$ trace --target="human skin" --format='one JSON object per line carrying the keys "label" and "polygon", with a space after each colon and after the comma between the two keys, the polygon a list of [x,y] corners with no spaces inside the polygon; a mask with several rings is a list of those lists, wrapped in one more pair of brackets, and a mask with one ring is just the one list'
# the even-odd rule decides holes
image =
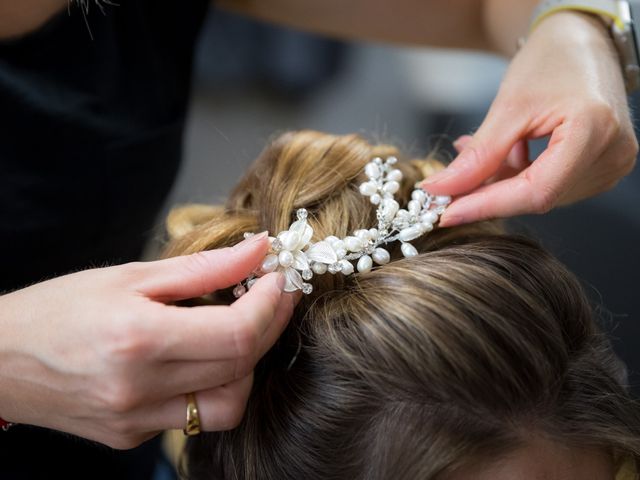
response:
{"label": "human skin", "polygon": [[[557,206],[572,203],[610,189],[634,169],[638,147],[630,117],[620,63],[611,38],[600,18],[577,12],[561,12],[547,16],[529,36],[528,27],[531,14],[538,1],[524,0],[454,0],[445,2],[418,0],[377,1],[363,0],[318,2],[310,0],[222,0],[221,5],[239,12],[343,38],[381,40],[405,44],[417,44],[486,50],[513,57],[498,94],[482,124],[461,153],[444,171],[428,179],[422,186],[431,193],[457,196],[442,218],[439,225],[450,226],[497,217],[506,217],[528,213],[544,213]],[[547,136],[551,137],[548,148],[532,164],[527,156],[526,140]],[[518,39],[528,37],[524,46],[517,52]]]}
{"label": "human skin", "polygon": [[[544,213],[556,206],[569,204],[611,189],[634,168],[637,145],[628,109],[623,81],[616,52],[600,21],[590,16],[565,12],[555,14],[543,20],[511,63],[487,117],[472,137],[460,142],[461,153],[444,171],[425,182],[424,188],[435,194],[445,193],[459,196],[443,217],[441,225],[448,226],[496,217],[502,217],[530,213]],[[533,163],[529,161],[526,140],[549,135],[549,144]]]}
{"label": "human skin", "polygon": [[[205,293],[202,285],[212,286],[218,270],[200,271],[202,260],[217,256],[211,253],[183,260],[185,266],[162,298],[142,295],[139,286],[153,284],[163,263],[144,269],[138,264],[97,269],[66,276],[0,297],[0,415],[7,420],[57,428],[121,448],[133,447],[160,429],[184,426],[184,393],[195,390],[206,430],[226,428],[241,416],[250,383],[250,367],[275,339],[272,335],[283,327],[292,302],[284,298],[272,311],[277,311],[267,340],[255,341],[244,354],[246,374],[224,399],[221,410],[215,393],[230,377],[212,375],[208,369],[221,359],[210,358],[202,363],[184,360],[168,375],[160,358],[147,357],[149,339],[165,339],[169,328],[192,333],[181,339],[187,353],[204,339],[217,340],[219,312],[197,310],[170,317],[177,309],[161,302]],[[458,196],[441,219],[442,226],[528,212],[544,212],[561,203],[568,203],[609,189],[633,168],[638,147],[631,125],[620,68],[610,38],[598,19],[583,14],[566,12],[552,15],[541,23],[514,58],[497,97],[479,130],[461,143],[462,153],[445,172],[429,178],[428,191]],[[374,0],[251,0],[225,0],[220,6],[248,15],[344,38],[481,49],[513,56],[517,37],[524,36],[535,1],[491,0]],[[0,39],[13,38],[36,29],[67,6],[67,0],[0,0]],[[528,164],[524,140],[551,134],[550,145],[536,162]],[[263,247],[225,266],[243,279],[267,248],[265,243]],[[182,328],[190,320],[206,324],[208,334]],[[209,384],[180,384],[188,376],[215,379]],[[243,303],[262,305],[256,294],[244,298]],[[195,363],[203,367],[201,375],[194,375]],[[80,401],[88,401],[91,407],[80,408]]]}
{"label": "human skin", "polygon": [[572,480],[613,480],[615,476],[614,465],[610,454],[601,449],[574,447],[556,442],[542,436],[531,435],[523,446],[498,459],[487,459],[483,462],[472,462],[448,474],[443,475],[441,480]]}
{"label": "human skin", "polygon": [[163,430],[185,428],[185,393],[196,392],[203,430],[227,430],[239,424],[250,391],[254,366],[281,334],[293,310],[294,296],[282,292],[284,277],[279,273],[263,276],[248,293],[230,306],[179,307],[171,304],[176,300],[197,297],[234,284],[248,276],[264,258],[269,245],[265,236],[256,237],[238,246],[153,262],[141,262],[84,271],[50,280],[0,297],[0,411],[6,420],[62,430],[121,449],[134,447]]}
{"label": "human skin", "polygon": [[[458,197],[441,219],[441,226],[451,226],[496,217],[506,217],[527,213],[544,213],[556,206],[571,203],[611,189],[634,168],[638,145],[631,122],[620,64],[608,32],[599,18],[576,12],[558,12],[543,20],[516,54],[517,39],[527,37],[530,15],[538,0],[453,0],[445,2],[421,0],[353,0],[347,3],[340,0],[223,0],[216,3],[223,8],[263,19],[347,39],[385,41],[407,44],[482,49],[514,57],[487,116],[462,153],[441,173],[430,178],[423,186],[433,194],[450,194]],[[66,0],[0,0],[0,38],[18,35],[37,27],[66,5]],[[526,140],[550,135],[549,146],[534,163],[529,162],[526,151]]]}

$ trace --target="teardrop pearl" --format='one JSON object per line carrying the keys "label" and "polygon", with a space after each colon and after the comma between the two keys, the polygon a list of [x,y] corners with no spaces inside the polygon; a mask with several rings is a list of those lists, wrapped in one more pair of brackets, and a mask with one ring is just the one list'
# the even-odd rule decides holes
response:
{"label": "teardrop pearl", "polygon": [[423,223],[429,223],[433,224],[438,220],[438,216],[436,212],[435,212],[431,210],[424,213],[420,216],[420,221]]}
{"label": "teardrop pearl", "polygon": [[340,261],[342,268],[341,270],[340,270],[343,275],[349,275],[353,273],[354,269],[353,264],[349,261],[345,259],[344,259]]}
{"label": "teardrop pearl", "polygon": [[330,243],[331,247],[335,250],[344,249],[346,248],[345,245],[344,241],[336,238],[336,240]]}
{"label": "teardrop pearl", "polygon": [[442,195],[440,196],[436,196],[434,202],[438,205],[448,205],[451,201],[451,196],[446,196]]}
{"label": "teardrop pearl", "polygon": [[407,209],[411,215],[418,215],[421,210],[421,205],[418,201],[414,200],[410,200],[407,206]]}
{"label": "teardrop pearl", "polygon": [[394,194],[398,191],[400,186],[398,182],[393,180],[387,182],[383,185],[382,190],[386,193]]}
{"label": "teardrop pearl", "polygon": [[409,222],[410,220],[411,215],[407,210],[403,209],[399,209],[396,215],[396,219],[398,219],[405,222]]}
{"label": "teardrop pearl", "polygon": [[354,235],[360,239],[363,243],[368,241],[369,239],[370,241],[370,236],[369,231],[364,229],[361,229],[354,232]]}
{"label": "teardrop pearl", "polygon": [[326,273],[328,267],[325,263],[315,262],[311,267],[312,271],[316,274],[321,275],[325,273]]}
{"label": "teardrop pearl", "polygon": [[399,234],[400,241],[406,242],[414,239],[418,237],[423,234],[418,226],[413,226],[402,229]]}
{"label": "teardrop pearl", "polygon": [[381,200],[381,196],[380,195],[376,193],[370,197],[370,201],[372,204],[377,205],[379,204]]}
{"label": "teardrop pearl", "polygon": [[365,182],[360,185],[359,190],[362,195],[366,196],[370,196],[376,193],[377,191],[377,187],[375,183],[371,182]]}
{"label": "teardrop pearl", "polygon": [[425,233],[431,232],[433,229],[433,224],[426,222],[422,222],[419,224],[422,232]]}
{"label": "teardrop pearl", "polygon": [[365,167],[365,173],[369,178],[376,179],[380,176],[381,172],[380,169],[377,164],[370,162]]}
{"label": "teardrop pearl", "polygon": [[399,182],[401,181],[403,177],[402,173],[399,169],[395,169],[388,173],[387,178],[387,179],[391,181]]}
{"label": "teardrop pearl", "polygon": [[294,260],[293,254],[289,251],[288,250],[284,250],[279,253],[278,258],[280,265],[284,267],[289,267],[293,264]]}
{"label": "teardrop pearl", "polygon": [[279,257],[273,254],[270,254],[265,257],[261,266],[261,270],[265,273],[269,273],[273,272],[277,268],[279,264]]}
{"label": "teardrop pearl", "polygon": [[373,263],[372,258],[368,255],[364,255],[358,260],[357,264],[357,268],[358,272],[365,273],[370,271],[372,267]]}
{"label": "teardrop pearl", "polygon": [[422,190],[414,190],[411,195],[412,199],[422,203],[425,199],[426,195],[424,191]]}
{"label": "teardrop pearl", "polygon": [[418,252],[416,248],[412,245],[408,243],[402,243],[401,248],[402,254],[403,252],[404,257],[409,258],[418,255]]}
{"label": "teardrop pearl", "polygon": [[372,254],[372,258],[377,264],[382,265],[387,264],[390,260],[390,255],[388,251],[386,249],[382,248],[376,248]]}
{"label": "teardrop pearl", "polygon": [[344,239],[344,245],[348,248],[346,249],[352,252],[359,252],[364,246],[361,240],[357,237],[348,237]]}
{"label": "teardrop pearl", "polygon": [[357,237],[353,236],[349,236],[344,239],[344,243],[347,249],[352,252],[358,252],[362,250],[363,248],[363,243],[361,239]]}

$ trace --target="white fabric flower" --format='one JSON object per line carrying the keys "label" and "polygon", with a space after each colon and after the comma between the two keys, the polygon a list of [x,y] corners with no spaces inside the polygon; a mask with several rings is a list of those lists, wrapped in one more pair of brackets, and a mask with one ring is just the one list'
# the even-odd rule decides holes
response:
{"label": "white fabric flower", "polygon": [[313,235],[313,229],[306,223],[306,212],[298,214],[298,220],[291,224],[289,230],[281,232],[277,238],[281,246],[278,256],[280,265],[280,270],[286,277],[285,292],[291,292],[303,289],[304,281],[301,272],[310,271],[311,262],[330,264],[335,263],[338,259],[337,254],[328,242],[323,241],[311,244],[307,250],[303,251],[308,245]]}

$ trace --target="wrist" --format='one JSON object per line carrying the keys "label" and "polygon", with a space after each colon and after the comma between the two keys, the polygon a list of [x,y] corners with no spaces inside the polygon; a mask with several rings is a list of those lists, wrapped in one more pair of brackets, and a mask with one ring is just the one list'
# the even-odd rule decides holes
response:
{"label": "wrist", "polygon": [[515,56],[523,39],[539,34],[542,25],[546,23],[545,32],[550,24],[559,33],[554,37],[555,42],[569,43],[575,40],[572,36],[579,36],[580,42],[592,42],[603,43],[610,47],[614,47],[609,29],[599,15],[577,10],[559,10],[547,15],[535,25],[535,29],[531,30],[531,23],[534,12],[540,4],[540,0],[526,0],[515,2],[511,0],[486,0],[483,15],[483,22],[487,43],[493,52],[509,57]]}
{"label": "wrist", "polygon": [[[594,48],[599,45],[605,48],[601,53],[612,53],[611,57],[616,59],[628,94],[640,88],[640,51],[630,3],[624,0],[583,0],[576,2],[572,0],[544,0],[536,10],[533,17],[531,32],[535,32],[538,26],[549,17],[553,18],[561,14],[573,12],[573,18],[581,17],[589,20],[592,26],[596,24],[597,28],[591,28],[577,34],[580,39],[584,39],[584,33],[589,32],[593,35],[590,40],[596,40],[586,46]],[[588,49],[584,53],[593,53]],[[563,19],[571,16],[562,15]],[[579,51],[575,54],[583,54]]]}
{"label": "wrist", "polygon": [[576,49],[576,55],[581,55],[587,52],[609,55],[617,61],[617,54],[615,46],[607,27],[602,19],[598,15],[577,11],[570,11],[566,10],[552,13],[540,21],[531,32],[526,42],[534,42],[543,37],[548,42],[559,47],[566,45]]}
{"label": "wrist", "polygon": [[508,57],[512,57],[517,51],[518,39],[527,36],[530,25],[531,17],[540,0],[521,0],[517,1],[509,0],[485,0],[484,3],[482,23],[483,23],[486,41],[490,48],[493,52]]}

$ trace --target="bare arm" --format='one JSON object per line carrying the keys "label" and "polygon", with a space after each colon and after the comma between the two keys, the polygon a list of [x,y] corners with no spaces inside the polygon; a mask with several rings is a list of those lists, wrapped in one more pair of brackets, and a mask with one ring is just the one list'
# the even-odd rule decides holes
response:
{"label": "bare arm", "polygon": [[[449,0],[445,1],[427,0],[276,0],[221,0],[218,5],[226,9],[261,19],[346,39],[384,41],[393,43],[493,50],[509,55],[514,53],[517,38],[525,34],[531,13],[538,0]],[[39,28],[52,16],[65,8],[70,0],[0,0],[0,39],[14,37]]]}
{"label": "bare arm", "polygon": [[538,0],[450,0],[446,1],[426,0],[327,0],[221,0],[218,5],[228,10],[265,20],[341,38],[390,42],[394,43],[491,50],[510,55],[515,52],[517,38],[526,34],[530,16]]}
{"label": "bare arm", "polygon": [[37,29],[43,25],[50,18],[55,14],[63,10],[67,5],[68,0],[0,0],[0,40],[18,36]]}
{"label": "bare arm", "polygon": [[[560,12],[545,18],[516,55],[517,38],[527,36],[530,17],[539,0],[220,0],[224,7],[259,18],[348,39],[380,40],[395,43],[485,49],[514,57],[485,120],[472,137],[468,137],[460,154],[444,172],[429,178],[425,188],[434,194],[451,194],[457,197],[439,224],[449,226],[496,217],[505,217],[525,213],[543,213],[556,206],[574,202],[608,190],[633,169],[638,146],[631,123],[618,56],[604,24],[594,16],[576,12]],[[533,164],[529,161],[526,141],[550,135],[549,145]]]}

